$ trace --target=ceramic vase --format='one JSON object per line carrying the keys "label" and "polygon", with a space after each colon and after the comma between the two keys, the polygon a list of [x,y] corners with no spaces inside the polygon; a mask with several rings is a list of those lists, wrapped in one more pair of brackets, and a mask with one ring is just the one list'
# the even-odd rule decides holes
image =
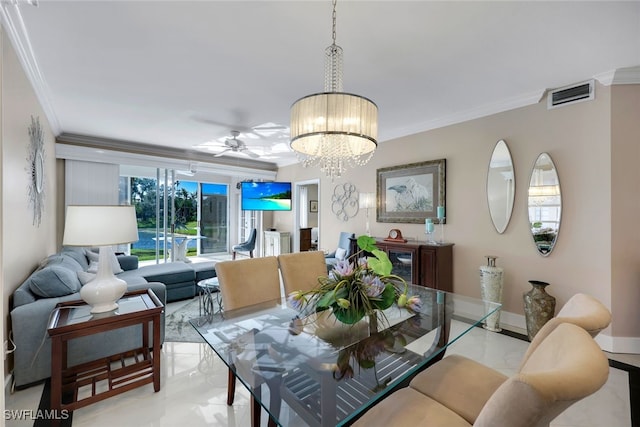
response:
{"label": "ceramic vase", "polygon": [[545,289],[550,283],[534,280],[528,281],[532,286],[531,290],[523,294],[526,323],[528,338],[531,341],[544,324],[552,318],[555,313],[556,299],[547,293]]}
{"label": "ceramic vase", "polygon": [[[483,301],[493,302],[498,303],[502,303],[503,277],[503,269],[496,266],[495,262],[497,258],[496,256],[487,256],[487,265],[480,267],[481,297]],[[499,325],[500,315],[500,310],[497,310],[486,318],[483,324],[483,327],[488,330],[494,332],[502,331]]]}

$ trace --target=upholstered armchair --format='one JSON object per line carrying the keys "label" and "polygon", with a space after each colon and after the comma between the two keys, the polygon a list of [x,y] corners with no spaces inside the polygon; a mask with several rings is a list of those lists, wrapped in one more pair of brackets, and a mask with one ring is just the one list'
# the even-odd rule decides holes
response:
{"label": "upholstered armchair", "polygon": [[395,392],[368,411],[354,425],[367,427],[384,426],[493,427],[539,427],[546,426],[563,411],[577,401],[595,392],[603,386],[607,380],[609,372],[608,360],[593,338],[582,328],[570,323],[561,323],[556,326],[532,352],[515,375],[510,377],[474,361],[457,355],[448,356],[415,377],[408,386]]}
{"label": "upholstered armchair", "polygon": [[340,235],[337,248],[333,251],[325,255],[325,259],[327,270],[330,271],[333,267],[339,260],[343,260],[347,258],[351,255],[351,241],[350,239],[355,237],[355,233],[341,232]]}
{"label": "upholstered armchair", "polygon": [[250,233],[249,237],[246,241],[232,247],[232,259],[235,260],[237,252],[247,252],[249,257],[253,259],[253,255],[256,245],[257,231],[254,227]]}

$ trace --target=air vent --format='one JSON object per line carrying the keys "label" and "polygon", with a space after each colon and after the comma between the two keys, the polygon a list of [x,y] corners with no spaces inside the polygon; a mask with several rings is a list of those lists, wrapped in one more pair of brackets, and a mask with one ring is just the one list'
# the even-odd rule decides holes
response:
{"label": "air vent", "polygon": [[548,102],[548,109],[550,109],[575,103],[594,99],[595,89],[594,80],[589,81],[574,85],[561,88],[550,91],[547,98]]}

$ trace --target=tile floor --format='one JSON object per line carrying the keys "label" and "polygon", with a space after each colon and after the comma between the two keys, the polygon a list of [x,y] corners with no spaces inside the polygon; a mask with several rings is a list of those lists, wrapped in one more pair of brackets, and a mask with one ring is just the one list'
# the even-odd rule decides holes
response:
{"label": "tile floor", "polygon": [[[250,426],[249,394],[239,382],[233,407],[226,406],[227,368],[206,344],[166,342],[162,351],[162,390],[154,394],[151,384],[76,411],[73,416],[73,426],[101,427],[122,426],[151,427]],[[605,386],[598,392],[571,407],[550,424],[554,427],[599,427],[604,426],[631,427],[628,373],[622,370],[611,368],[609,379]],[[488,332],[480,328],[475,328],[452,346],[446,352],[465,355],[495,368],[507,374],[515,372],[528,343],[505,335]],[[6,409],[37,409],[42,391],[41,385],[7,395],[5,401]],[[33,422],[7,420],[5,426],[12,427],[32,426]],[[624,363],[640,365],[640,355],[625,355]],[[263,411],[262,424],[266,425],[266,417]],[[296,420],[292,420],[293,425],[302,425]]]}

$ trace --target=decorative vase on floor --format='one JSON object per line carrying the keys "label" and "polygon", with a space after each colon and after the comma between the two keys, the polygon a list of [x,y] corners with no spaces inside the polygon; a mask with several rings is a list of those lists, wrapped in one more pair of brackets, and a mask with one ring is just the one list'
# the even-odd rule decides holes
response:
{"label": "decorative vase on floor", "polygon": [[[480,266],[481,297],[483,301],[493,302],[498,303],[502,303],[503,277],[503,269],[495,266],[496,256],[487,256],[487,266]],[[502,330],[499,326],[500,314],[500,310],[497,310],[486,318],[483,324],[483,327],[488,330],[494,332],[498,332]]]}
{"label": "decorative vase on floor", "polygon": [[554,316],[555,312],[556,299],[547,293],[545,288],[550,283],[534,280],[529,281],[533,288],[529,291],[523,294],[524,302],[524,307],[528,337],[530,342],[544,324]]}

